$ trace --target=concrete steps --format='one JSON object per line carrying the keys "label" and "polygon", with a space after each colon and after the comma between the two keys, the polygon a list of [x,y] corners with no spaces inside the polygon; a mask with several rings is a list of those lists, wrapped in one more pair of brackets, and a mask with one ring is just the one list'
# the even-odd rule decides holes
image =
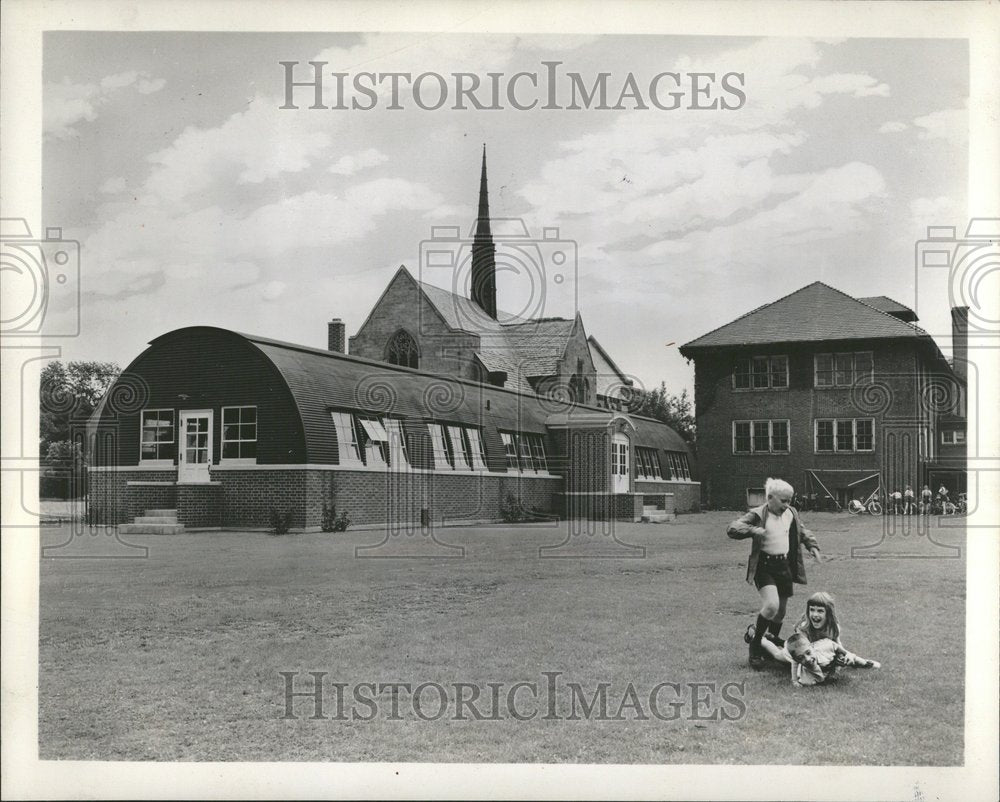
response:
{"label": "concrete steps", "polygon": [[652,506],[644,506],[640,520],[642,523],[665,523],[673,521],[675,517],[673,513],[669,513],[662,509]]}
{"label": "concrete steps", "polygon": [[176,509],[151,509],[146,511],[146,516],[137,516],[132,524],[119,525],[119,534],[149,534],[166,535],[183,533],[185,529],[184,525],[178,522]]}

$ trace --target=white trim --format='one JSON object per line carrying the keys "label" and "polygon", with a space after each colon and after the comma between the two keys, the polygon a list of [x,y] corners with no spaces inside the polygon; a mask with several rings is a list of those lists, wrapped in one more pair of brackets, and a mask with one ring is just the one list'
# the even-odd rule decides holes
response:
{"label": "white trim", "polygon": [[181,459],[182,454],[187,452],[186,439],[187,432],[183,429],[186,420],[203,418],[207,420],[206,463],[195,463],[195,465],[204,465],[204,474],[205,478],[200,481],[190,479],[185,476],[184,483],[199,484],[206,484],[210,482],[211,470],[213,466],[214,438],[214,411],[210,409],[184,409],[177,412],[177,472],[178,484],[182,481],[181,477],[188,473],[201,473],[201,468],[187,468],[188,463]]}
{"label": "white trim", "polygon": [[162,466],[153,466],[146,464],[142,464],[131,466],[120,466],[116,465],[108,466],[87,466],[87,472],[116,472],[120,471],[143,472],[167,472],[176,473],[176,465],[172,463],[168,465]]}
{"label": "white trim", "polygon": [[[139,451],[138,458],[141,463],[152,465],[168,464],[174,468],[176,464],[174,460],[153,459],[149,460],[145,460],[142,455],[144,443],[143,439],[144,419],[144,414],[152,412],[170,412],[172,416],[173,441],[165,441],[173,444],[175,448],[175,460],[178,452],[179,440],[178,434],[179,424],[179,418],[177,410],[170,408],[147,408],[140,410],[139,421]],[[155,440],[153,444],[160,445]]]}
{"label": "white trim", "polygon": [[126,486],[173,486],[177,483],[173,481],[150,481],[135,480],[131,481],[126,481]]}
{"label": "white trim", "polygon": [[[257,405],[231,405],[221,407],[220,414],[221,429],[220,436],[220,463],[224,461],[232,463],[241,463],[245,461],[256,463],[257,458],[237,458],[227,459],[223,457],[225,446],[227,442],[239,444],[253,442],[256,446],[259,442],[259,411]],[[226,425],[225,414],[226,410],[231,409],[235,409],[239,410],[251,408],[255,410],[255,419],[254,423],[256,435],[253,441],[240,438],[227,441],[225,437],[225,429]],[[236,423],[237,428],[243,425],[240,415],[240,420]]]}

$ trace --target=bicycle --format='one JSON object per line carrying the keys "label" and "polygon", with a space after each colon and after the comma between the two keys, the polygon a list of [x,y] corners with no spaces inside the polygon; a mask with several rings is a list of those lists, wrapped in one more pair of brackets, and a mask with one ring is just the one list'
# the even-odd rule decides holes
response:
{"label": "bicycle", "polygon": [[883,507],[879,500],[879,495],[882,487],[878,487],[863,501],[856,499],[852,499],[848,505],[848,512],[854,515],[858,515],[866,512],[872,515],[881,515],[883,511]]}

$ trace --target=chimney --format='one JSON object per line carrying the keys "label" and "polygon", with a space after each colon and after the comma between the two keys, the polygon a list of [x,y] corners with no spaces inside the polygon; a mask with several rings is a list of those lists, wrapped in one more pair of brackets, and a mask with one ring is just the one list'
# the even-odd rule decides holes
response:
{"label": "chimney", "polygon": [[962,306],[951,308],[952,330],[952,353],[953,369],[956,374],[963,382],[967,381],[968,337],[968,307]]}
{"label": "chimney", "polygon": [[497,319],[495,260],[495,246],[492,238],[489,215],[486,162],[486,149],[484,144],[483,149],[479,205],[476,228],[473,241],[472,254],[471,298],[490,318]]}
{"label": "chimney", "polygon": [[340,318],[334,318],[328,324],[328,350],[332,352],[345,353],[346,335],[346,330],[345,325]]}

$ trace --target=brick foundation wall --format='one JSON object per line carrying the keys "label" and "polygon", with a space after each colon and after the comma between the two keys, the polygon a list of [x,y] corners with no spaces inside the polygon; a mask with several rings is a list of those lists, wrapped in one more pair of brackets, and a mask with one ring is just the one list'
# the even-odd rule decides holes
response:
{"label": "brick foundation wall", "polygon": [[[129,523],[138,515],[143,515],[146,509],[174,507],[173,484],[160,485],[150,484],[156,482],[174,483],[176,476],[176,470],[150,471],[104,471],[91,469],[88,473],[88,516],[93,522],[110,525]],[[136,482],[141,484],[129,486],[128,482]]]}
{"label": "brick foundation wall", "polygon": [[213,527],[222,527],[224,513],[224,489],[220,482],[208,484],[176,484],[178,521],[186,527],[192,528]]}
{"label": "brick foundation wall", "polygon": [[501,506],[509,493],[524,510],[556,514],[555,493],[562,489],[563,482],[559,479],[491,474],[432,474],[412,472],[388,473],[360,471],[310,471],[308,478],[307,526],[320,525],[323,504],[334,505],[338,515],[346,511],[353,524],[391,522],[402,523],[420,521],[422,509],[428,509],[434,522],[461,520],[500,520]]}

